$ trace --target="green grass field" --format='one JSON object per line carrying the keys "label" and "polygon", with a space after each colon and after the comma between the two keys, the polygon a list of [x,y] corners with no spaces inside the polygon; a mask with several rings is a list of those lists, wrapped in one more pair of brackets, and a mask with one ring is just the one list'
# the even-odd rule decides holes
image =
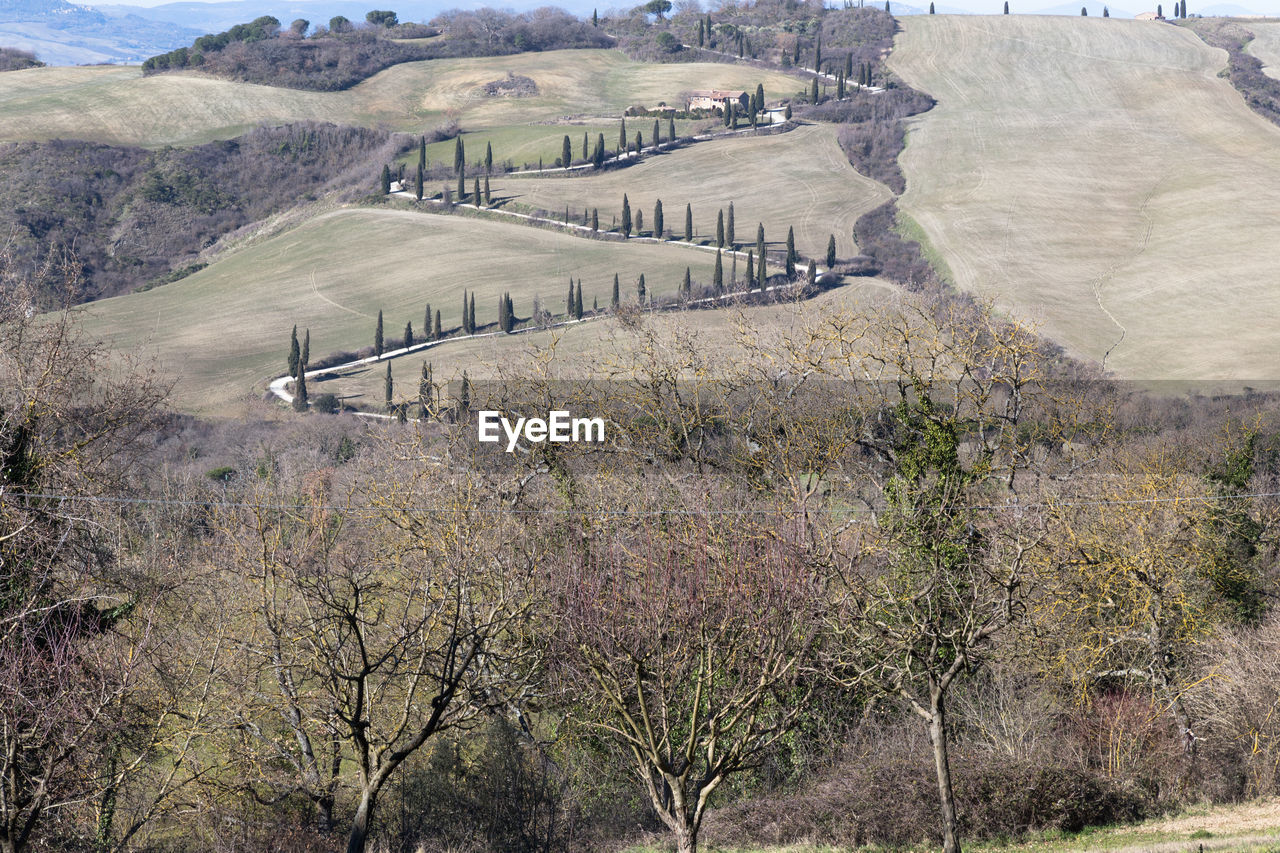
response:
{"label": "green grass field", "polygon": [[902,162],[909,186],[902,206],[923,228],[962,288],[994,297],[1008,310],[1042,320],[1044,332],[1074,352],[1102,362],[1121,376],[1144,379],[1251,380],[1280,377],[1280,362],[1275,356],[1280,303],[1271,249],[1280,239],[1280,130],[1251,112],[1227,80],[1218,77],[1225,57],[1182,28],[1135,21],[1072,17],[939,15],[906,17],[889,65],[912,85],[939,99],[935,109],[913,120]]}
{"label": "green grass field", "polygon": [[89,304],[84,310],[86,331],[116,350],[154,357],[160,372],[180,380],[171,403],[179,409],[204,413],[226,412],[238,400],[261,393],[267,380],[283,372],[291,327],[310,328],[312,361],[332,351],[358,349],[372,344],[376,315],[383,310],[386,337],[399,337],[409,321],[420,335],[427,302],[441,311],[445,329],[460,325],[462,290],[475,292],[478,323],[495,321],[499,294],[510,291],[518,316],[528,316],[536,295],[554,312],[562,312],[570,276],[582,279],[585,305],[609,303],[614,272],[621,273],[622,293],[634,300],[636,277],[643,272],[651,296],[675,292],[688,265],[695,280],[710,281],[714,254],[670,245],[594,241],[521,225],[390,210],[346,210],[320,216],[294,229],[242,250],[181,281],[152,290]]}
{"label": "green grass field", "polygon": [[[598,208],[603,226],[621,214],[622,196],[626,192],[633,212],[644,211],[646,229],[651,228],[655,199],[663,200],[665,227],[682,236],[686,203],[692,204],[695,232],[700,238],[714,238],[717,211],[735,203],[735,238],[741,243],[754,244],[757,222],[763,222],[771,250],[782,249],[788,227],[794,227],[798,252],[823,259],[830,234],[836,235],[838,257],[848,257],[858,253],[851,232],[856,218],[891,197],[887,188],[855,172],[836,141],[836,128],[830,125],[809,125],[786,134],[709,141],[647,159],[638,165],[596,176],[561,179],[498,177],[491,182],[494,194],[520,204],[555,211]],[[648,134],[653,122],[639,125]]]}
{"label": "green grass field", "polygon": [[[512,56],[405,63],[391,67],[345,92],[319,93],[231,82],[187,72],[143,78],[139,67],[54,67],[7,73],[0,78],[0,141],[77,138],[110,143],[152,146],[193,144],[237,135],[260,122],[279,123],[311,119],[420,132],[441,124],[447,115],[457,117],[466,130],[554,122],[569,116],[618,116],[627,105],[677,101],[683,91],[700,88],[748,88],[762,82],[770,99],[802,89],[799,79],[742,66],[702,63],[658,65],[635,63],[614,50],[579,50],[521,54]],[[540,94],[526,98],[485,97],[483,85],[509,72],[535,79]]]}

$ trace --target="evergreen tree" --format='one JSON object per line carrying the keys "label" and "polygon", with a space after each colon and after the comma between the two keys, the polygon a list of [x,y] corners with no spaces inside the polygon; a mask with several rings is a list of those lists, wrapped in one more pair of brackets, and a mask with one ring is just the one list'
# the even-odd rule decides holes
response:
{"label": "evergreen tree", "polygon": [[384,395],[386,408],[388,412],[392,412],[393,384],[391,361],[386,362],[386,368],[384,384]]}
{"label": "evergreen tree", "polygon": [[632,227],[632,220],[628,197],[624,192],[624,197],[622,206],[621,223],[621,230],[624,236],[629,238]]}
{"label": "evergreen tree", "polygon": [[651,144],[653,147],[655,152],[657,151],[661,141],[660,136],[660,126],[659,121],[656,117],[653,124],[651,139]]}
{"label": "evergreen tree", "polygon": [[814,104],[818,104],[819,94],[819,87],[818,78],[815,76],[812,81],[811,86],[810,101]]}
{"label": "evergreen tree", "polygon": [[637,294],[638,302],[642,307],[646,302],[647,295],[646,292],[645,275],[641,273],[637,282]]}
{"label": "evergreen tree", "polygon": [[767,277],[766,268],[766,255],[764,231],[762,223],[758,224],[756,254],[757,252],[757,279],[762,287],[765,285]]}
{"label": "evergreen tree", "polygon": [[415,192],[416,198],[419,202],[423,199],[424,191],[424,172],[422,164],[419,164],[417,168],[415,187]]}
{"label": "evergreen tree", "polygon": [[884,7],[884,11],[887,13],[890,13],[890,0],[886,0]]}
{"label": "evergreen tree", "polygon": [[662,240],[664,233],[664,223],[662,202],[659,198],[655,203],[653,219],[654,236]]}
{"label": "evergreen tree", "polygon": [[475,296],[473,292],[470,296],[469,307],[469,322],[472,335],[476,332],[477,329],[475,307]]}
{"label": "evergreen tree", "polygon": [[1009,3],[1005,0],[1003,8],[1003,14],[1008,15],[1009,13]]}
{"label": "evergreen tree", "polygon": [[420,139],[418,164],[419,170],[425,170],[426,166],[426,150],[425,136],[421,136]]}
{"label": "evergreen tree", "polygon": [[578,320],[582,320],[584,315],[584,311],[582,291],[582,283],[579,278],[576,291],[574,305],[574,317]]}
{"label": "evergreen tree", "polygon": [[931,2],[929,8],[929,14],[931,15],[935,14],[935,9],[934,4],[935,3]]}
{"label": "evergreen tree", "polygon": [[599,133],[593,157],[593,165],[598,169],[602,167],[605,159],[605,149],[603,137],[603,133]]}
{"label": "evergreen tree", "polygon": [[765,97],[762,83],[758,83],[755,94],[756,100],[758,105],[756,109],[761,111],[765,109]]}
{"label": "evergreen tree", "polygon": [[814,55],[814,66],[815,72],[821,72],[821,34],[820,23],[819,26],[819,30],[816,36]]}
{"label": "evergreen tree", "polygon": [[465,165],[465,149],[463,139],[461,135],[456,137],[455,150],[455,159],[454,166],[455,172],[463,172]]}
{"label": "evergreen tree", "polygon": [[835,266],[836,260],[836,243],[834,234],[830,234],[828,242],[826,256],[826,266],[828,270]]}
{"label": "evergreen tree", "polygon": [[789,121],[792,117],[792,109],[791,104],[787,103],[784,109],[784,119]]}
{"label": "evergreen tree", "polygon": [[571,277],[569,281],[569,288],[566,303],[566,317],[571,318],[574,316],[575,308],[575,286],[574,279]]}
{"label": "evergreen tree", "polygon": [[615,273],[613,281],[611,300],[611,307],[616,309],[620,302],[619,275]]}
{"label": "evergreen tree", "polygon": [[798,37],[794,44],[792,60],[792,64],[799,67],[800,59],[800,41]]}
{"label": "evergreen tree", "polygon": [[687,203],[686,207],[685,228],[684,240],[692,242],[694,237],[693,222],[691,208],[691,203]]}
{"label": "evergreen tree", "polygon": [[1081,16],[1087,16],[1087,8],[1084,6],[1082,6],[1081,11]]}
{"label": "evergreen tree", "polygon": [[700,49],[705,46],[705,28],[703,20],[700,17],[698,24],[697,42]]}
{"label": "evergreen tree", "polygon": [[498,320],[500,330],[505,333],[510,332],[507,310],[506,294],[499,296],[499,303]]}
{"label": "evergreen tree", "polygon": [[593,232],[598,232],[599,228],[598,212],[598,208],[592,208],[591,217],[591,228]]}
{"label": "evergreen tree", "polygon": [[567,169],[572,165],[572,154],[570,137],[566,134],[563,138],[562,143],[562,152],[561,154],[562,166]]}
{"label": "evergreen tree", "polygon": [[411,348],[414,344],[414,335],[411,321],[406,324],[404,335],[404,348]]}
{"label": "evergreen tree", "polygon": [[383,313],[380,309],[377,319],[374,338],[374,344],[375,356],[379,357],[383,356],[384,346]]}
{"label": "evergreen tree", "polygon": [[300,363],[303,365],[309,364],[310,336],[308,327],[304,334],[304,338],[300,354]]}
{"label": "evergreen tree", "polygon": [[471,334],[472,330],[470,326],[469,319],[468,294],[464,288],[462,311],[462,329],[465,334]]}
{"label": "evergreen tree", "polygon": [[425,419],[429,416],[433,382],[432,373],[432,367],[427,361],[423,361],[422,366],[418,392],[419,402],[420,418]]}
{"label": "evergreen tree", "polygon": [[837,75],[837,92],[836,96],[837,100],[843,100],[845,96],[845,82],[843,74]]}
{"label": "evergreen tree", "polygon": [[691,271],[690,267],[687,267],[680,287],[680,294],[687,298],[691,292]]}
{"label": "evergreen tree", "polygon": [[486,175],[491,174],[493,159],[491,142],[486,142],[486,149],[484,162],[486,173]]}
{"label": "evergreen tree", "polygon": [[291,339],[288,357],[288,375],[292,377],[297,377],[298,365],[300,361],[300,350],[299,343],[296,332],[296,323],[291,334]]}
{"label": "evergreen tree", "polygon": [[385,195],[389,194],[391,190],[391,173],[388,165],[384,165],[380,179],[381,192]]}
{"label": "evergreen tree", "polygon": [[717,250],[716,258],[713,273],[713,289],[716,294],[723,292],[723,267],[722,250]]}
{"label": "evergreen tree", "polygon": [[634,228],[637,236],[641,236],[643,233],[643,225],[644,223],[642,210],[637,210],[635,216]]}
{"label": "evergreen tree", "polygon": [[746,281],[748,288],[752,288],[755,286],[754,265],[754,250],[749,250],[747,254],[746,275]]}
{"label": "evergreen tree", "polygon": [[465,177],[463,172],[459,172],[457,176],[457,196],[459,204],[465,204],[466,200]]}
{"label": "evergreen tree", "polygon": [[810,285],[816,284],[816,262],[811,258],[808,263],[807,274],[807,280]]}
{"label": "evergreen tree", "polygon": [[308,393],[306,383],[306,364],[300,364],[295,386],[295,392],[292,405],[294,410],[298,412],[305,412],[308,408]]}
{"label": "evergreen tree", "polygon": [[846,63],[844,73],[845,79],[852,77],[853,73],[853,55],[852,52],[846,55]]}
{"label": "evergreen tree", "polygon": [[787,254],[786,261],[787,274],[789,278],[795,275],[795,263],[798,261],[799,257],[795,249],[794,240],[794,232],[793,227],[789,227],[786,245]]}
{"label": "evergreen tree", "polygon": [[[1158,3],[1157,8],[1157,17],[1163,17],[1162,5]],[[1082,6],[1082,14],[1084,13],[1084,9]]]}
{"label": "evergreen tree", "polygon": [[627,148],[628,142],[625,121],[625,117],[621,119],[620,125],[618,149],[618,155],[620,158]]}
{"label": "evergreen tree", "polygon": [[433,317],[430,302],[425,305],[424,315],[423,330],[425,339],[429,341],[437,339],[432,333],[432,321]]}
{"label": "evergreen tree", "polygon": [[732,247],[736,246],[735,239],[734,205],[732,201],[728,204],[728,212],[725,233],[726,244]]}
{"label": "evergreen tree", "polygon": [[637,157],[642,152],[643,148],[642,134],[638,129],[636,132],[634,144]]}
{"label": "evergreen tree", "polygon": [[592,19],[592,23],[593,27],[598,25],[598,19],[597,10],[593,9]]}
{"label": "evergreen tree", "polygon": [[674,121],[674,115],[669,116],[668,131],[668,138],[669,144],[674,144],[676,141],[676,133]]}
{"label": "evergreen tree", "polygon": [[492,202],[489,177],[487,175],[484,180],[484,203],[489,206]]}
{"label": "evergreen tree", "polygon": [[1109,18],[1109,11],[1108,7],[1104,6],[1104,8],[1102,16],[1105,18]]}
{"label": "evergreen tree", "polygon": [[478,177],[474,179],[473,192],[473,203],[478,207],[481,205],[481,193],[479,177]]}
{"label": "evergreen tree", "polygon": [[716,237],[717,247],[722,249],[725,245],[725,231],[724,214],[723,210],[719,210],[717,214]]}
{"label": "evergreen tree", "polygon": [[435,313],[433,327],[432,326],[433,338],[434,340],[438,340],[442,338],[442,315],[441,311],[437,309]]}

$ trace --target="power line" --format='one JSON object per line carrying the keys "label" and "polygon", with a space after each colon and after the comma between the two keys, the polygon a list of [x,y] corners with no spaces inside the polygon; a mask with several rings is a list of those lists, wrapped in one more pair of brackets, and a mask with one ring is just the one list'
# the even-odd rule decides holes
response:
{"label": "power line", "polygon": [[[385,511],[386,507],[371,505],[262,503],[238,501],[198,500],[158,497],[133,497],[11,492],[0,491],[0,498],[126,505],[180,506],[202,508],[249,509],[288,511],[306,508],[349,513]],[[1021,511],[1040,509],[1163,504],[1168,503],[1214,503],[1237,500],[1280,497],[1280,492],[1124,499],[1075,499],[1066,501],[1023,503],[1018,502],[962,507],[966,511],[994,512],[1014,510]],[[715,510],[663,509],[640,510],[632,509],[591,509],[576,507],[571,510],[574,515],[601,517],[696,516],[761,516],[787,514],[786,509],[721,509]],[[486,507],[456,507],[411,506],[398,509],[427,514],[477,514],[564,515],[569,510]],[[869,507],[849,508],[827,508],[806,509],[806,513],[855,515],[874,514],[880,511]]]}

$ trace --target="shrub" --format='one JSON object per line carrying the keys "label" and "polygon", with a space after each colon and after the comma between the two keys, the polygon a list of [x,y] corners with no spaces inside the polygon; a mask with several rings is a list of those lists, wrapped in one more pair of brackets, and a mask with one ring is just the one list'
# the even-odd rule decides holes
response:
{"label": "shrub", "polygon": [[328,414],[337,414],[341,409],[341,405],[336,395],[332,393],[325,393],[312,398],[311,401],[313,411]]}

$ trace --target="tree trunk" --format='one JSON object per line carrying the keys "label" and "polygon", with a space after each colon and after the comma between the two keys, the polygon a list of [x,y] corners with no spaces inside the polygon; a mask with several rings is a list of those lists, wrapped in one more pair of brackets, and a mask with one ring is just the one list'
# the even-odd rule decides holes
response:
{"label": "tree trunk", "polygon": [[682,827],[676,830],[677,853],[696,853],[697,846],[696,833],[691,829],[687,827]]}
{"label": "tree trunk", "polygon": [[939,691],[931,697],[931,714],[929,724],[929,734],[933,749],[942,817],[944,846],[943,853],[960,853],[960,847],[957,831],[957,821],[948,755],[945,725],[945,705],[943,695]]}
{"label": "tree trunk", "polygon": [[347,847],[347,853],[364,853],[367,843],[369,830],[375,803],[376,793],[367,788],[363,793],[354,817]]}

